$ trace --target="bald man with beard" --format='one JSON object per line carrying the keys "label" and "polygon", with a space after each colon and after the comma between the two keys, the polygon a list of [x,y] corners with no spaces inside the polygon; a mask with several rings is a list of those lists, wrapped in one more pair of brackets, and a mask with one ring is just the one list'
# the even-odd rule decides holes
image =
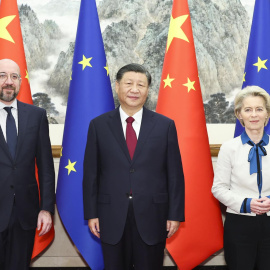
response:
{"label": "bald man with beard", "polygon": [[[19,92],[21,84],[20,69],[17,63],[9,59],[1,59],[0,64],[0,173],[0,270],[24,270],[29,269],[34,242],[35,232],[38,228],[40,236],[44,235],[51,229],[52,223],[52,215],[54,212],[55,190],[55,178],[53,160],[49,135],[48,122],[45,110],[38,107],[20,102],[16,98]],[[39,201],[39,191],[35,173],[35,168],[36,164],[38,169],[40,196]]]}

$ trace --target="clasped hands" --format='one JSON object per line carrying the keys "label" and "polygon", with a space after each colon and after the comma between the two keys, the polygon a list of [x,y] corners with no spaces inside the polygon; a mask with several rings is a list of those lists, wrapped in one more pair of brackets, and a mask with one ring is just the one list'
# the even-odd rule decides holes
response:
{"label": "clasped hands", "polygon": [[270,212],[270,199],[267,197],[262,197],[264,198],[257,199],[253,198],[251,201],[250,206],[251,212],[256,213],[254,214],[261,215],[267,213],[269,210]]}

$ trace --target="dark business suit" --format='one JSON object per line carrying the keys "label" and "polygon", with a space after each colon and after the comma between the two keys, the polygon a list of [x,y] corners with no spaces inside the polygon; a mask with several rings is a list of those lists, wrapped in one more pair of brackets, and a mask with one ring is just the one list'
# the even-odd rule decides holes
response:
{"label": "dark business suit", "polygon": [[[37,225],[37,218],[40,210],[44,210],[54,213],[54,199],[55,181],[53,161],[49,136],[48,123],[45,110],[34,106],[23,103],[18,101],[18,135],[15,159],[13,159],[10,153],[2,131],[0,131],[0,224],[0,233],[4,232],[9,225],[11,217],[15,216],[24,230],[34,230]],[[35,163],[37,164],[40,190],[40,203],[39,198],[38,186],[35,175]]]}
{"label": "dark business suit", "polygon": [[118,108],[92,120],[90,124],[84,162],[84,203],[85,219],[99,218],[101,242],[116,245],[122,237],[126,221],[129,204],[128,195],[132,189],[134,214],[139,233],[144,242],[150,246],[166,240],[166,220],[184,221],[184,180],[175,125],[171,119],[143,108],[143,114],[139,136],[133,159],[131,160],[124,136]]}

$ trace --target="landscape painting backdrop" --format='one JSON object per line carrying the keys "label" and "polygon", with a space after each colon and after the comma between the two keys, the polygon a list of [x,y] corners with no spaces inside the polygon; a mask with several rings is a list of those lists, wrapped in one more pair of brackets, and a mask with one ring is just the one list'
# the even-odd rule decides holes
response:
{"label": "landscape painting backdrop", "polygon": [[[233,106],[232,102],[236,92],[241,89],[253,10],[255,0],[189,0],[189,5],[193,29],[200,80],[207,123],[234,123]],[[45,0],[41,1],[31,0],[18,0],[21,25],[33,99],[35,104],[46,109],[52,124],[64,124],[74,48],[80,4],[80,0]],[[153,83],[146,106],[155,111],[158,94],[172,5],[172,0],[96,0],[98,10],[112,86],[114,88],[115,75],[118,69],[128,63],[135,62],[145,65],[153,75]],[[117,98],[115,104],[118,105]]]}

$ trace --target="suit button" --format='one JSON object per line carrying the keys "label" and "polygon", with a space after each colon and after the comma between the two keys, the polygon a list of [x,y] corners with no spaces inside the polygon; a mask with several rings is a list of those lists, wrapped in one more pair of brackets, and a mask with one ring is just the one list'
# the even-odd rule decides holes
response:
{"label": "suit button", "polygon": [[12,185],[10,185],[11,189],[13,189],[15,187]]}
{"label": "suit button", "polygon": [[132,193],[126,193],[126,197],[130,199],[134,198],[133,197]]}
{"label": "suit button", "polygon": [[134,173],[135,171],[135,169],[130,169],[130,173]]}

